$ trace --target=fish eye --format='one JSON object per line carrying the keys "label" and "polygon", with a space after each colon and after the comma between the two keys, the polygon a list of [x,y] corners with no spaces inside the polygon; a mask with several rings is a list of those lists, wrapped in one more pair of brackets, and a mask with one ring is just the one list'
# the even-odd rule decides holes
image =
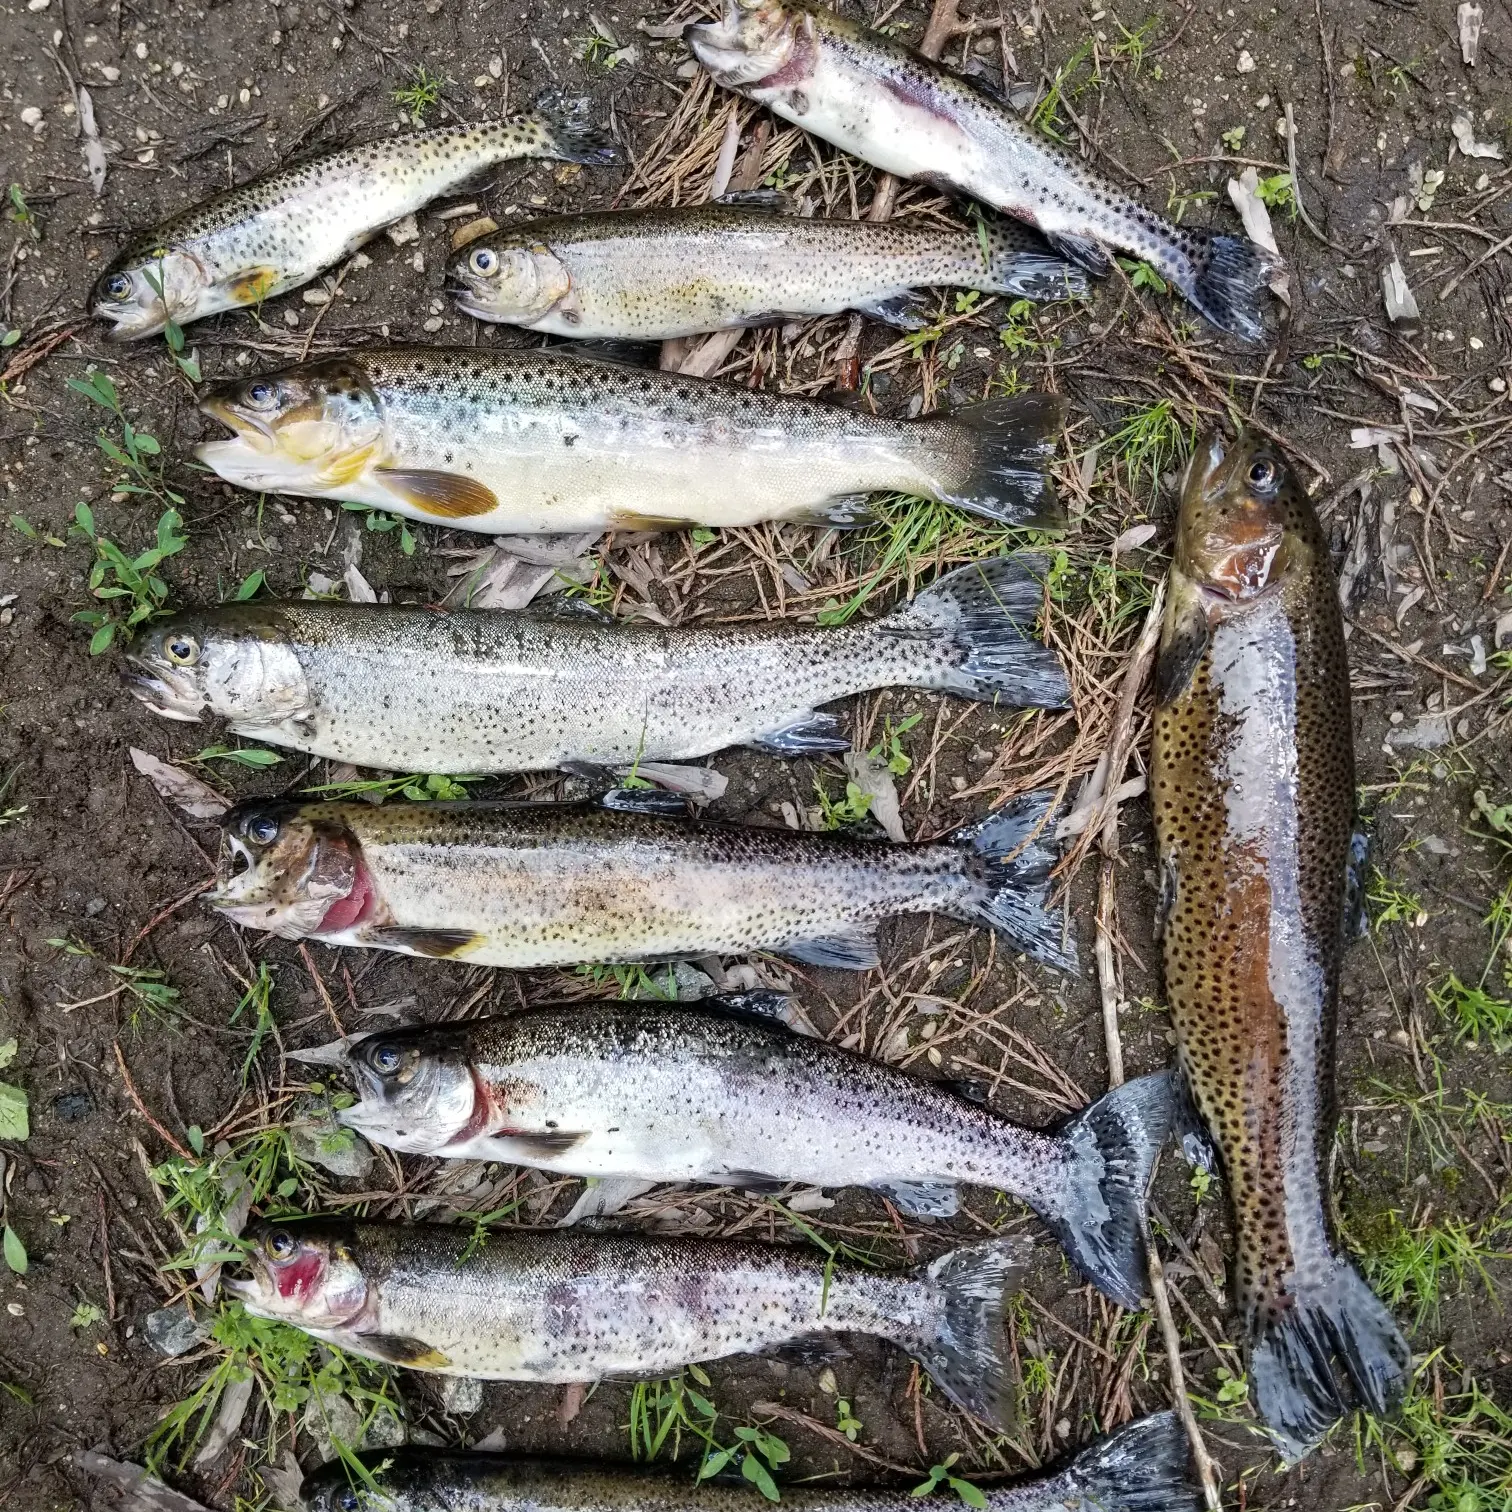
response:
{"label": "fish eye", "polygon": [[337,1504],[342,1512],[356,1512],[360,1505],[360,1500],[356,1491],[349,1488],[338,1496]]}
{"label": "fish eye", "polygon": [[248,402],[256,408],[267,408],[274,404],[277,398],[277,389],[275,384],[264,380],[255,380],[246,387],[245,394]]}
{"label": "fish eye", "polygon": [[374,1049],[370,1057],[372,1067],[382,1075],[389,1075],[398,1070],[402,1060],[402,1056],[397,1048],[389,1044],[381,1044]]}
{"label": "fish eye", "polygon": [[298,1248],[297,1240],[289,1231],[280,1229],[269,1234],[265,1241],[265,1247],[269,1255],[276,1260],[288,1260]]}
{"label": "fish eye", "polygon": [[280,826],[276,819],[266,814],[256,814],[251,816],[244,822],[243,833],[247,839],[258,845],[269,845],[277,838]]}
{"label": "fish eye", "polygon": [[492,250],[485,248],[479,248],[473,252],[469,260],[469,264],[474,272],[485,276],[491,274],[498,267],[498,258]]}
{"label": "fish eye", "polygon": [[105,290],[109,297],[119,300],[123,300],[131,294],[133,286],[131,278],[126,273],[117,273],[108,277],[105,284]]}
{"label": "fish eye", "polygon": [[197,661],[199,654],[199,647],[195,638],[187,634],[174,634],[165,639],[164,652],[168,659],[176,665],[192,665]]}
{"label": "fish eye", "polygon": [[1264,458],[1257,458],[1250,466],[1247,476],[1251,486],[1260,491],[1269,491],[1277,485],[1280,471],[1274,461]]}

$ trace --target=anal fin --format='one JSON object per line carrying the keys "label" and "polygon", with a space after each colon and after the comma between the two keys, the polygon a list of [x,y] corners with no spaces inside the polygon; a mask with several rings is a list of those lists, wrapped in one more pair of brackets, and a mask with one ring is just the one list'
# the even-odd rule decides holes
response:
{"label": "anal fin", "polygon": [[482,936],[467,930],[414,928],[393,925],[370,926],[363,936],[368,944],[381,948],[390,948],[438,959],[462,955],[470,948],[482,942]]}
{"label": "anal fin", "polygon": [[782,954],[809,965],[850,970],[866,970],[880,965],[875,923],[869,921],[828,937],[791,942],[779,947]]}
{"label": "anal fin", "polygon": [[749,743],[768,753],[788,757],[813,753],[848,750],[851,743],[837,732],[841,721],[836,714],[824,712],[809,712],[781,727],[758,735]]}
{"label": "anal fin", "polygon": [[922,329],[930,323],[925,313],[929,303],[928,296],[909,290],[897,295],[855,304],[854,308],[864,314],[896,328],[911,331]]}
{"label": "anal fin", "polygon": [[765,1173],[741,1170],[733,1170],[723,1173],[723,1183],[749,1194],[762,1195],[774,1195],[782,1191],[787,1182]]}
{"label": "anal fin", "polygon": [[491,513],[499,508],[499,500],[492,490],[476,480],[461,474],[437,470],[379,467],[374,470],[374,478],[412,507],[426,514],[445,519],[477,517]]}
{"label": "anal fin", "polygon": [[1094,239],[1069,234],[1045,231],[1045,239],[1054,250],[1069,261],[1097,277],[1106,277],[1112,270],[1112,260],[1107,250]]}
{"label": "anal fin", "polygon": [[874,1189],[886,1197],[905,1215],[918,1218],[951,1218],[959,1211],[959,1193],[955,1183],[939,1182],[899,1182],[876,1183]]}

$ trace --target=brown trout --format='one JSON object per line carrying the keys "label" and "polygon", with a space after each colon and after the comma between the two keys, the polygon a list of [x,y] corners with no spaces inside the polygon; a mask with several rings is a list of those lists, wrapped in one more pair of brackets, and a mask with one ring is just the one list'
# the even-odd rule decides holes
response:
{"label": "brown trout", "polygon": [[731,527],[778,520],[857,526],[869,517],[867,493],[892,490],[940,500],[1007,523],[1053,525],[1059,517],[1044,468],[1061,430],[1062,401],[1037,393],[990,400],[953,413],[898,420],[800,397],[540,350],[376,348],[232,382],[208,392],[201,408],[236,432],[234,439],[203,443],[196,455],[222,478],[245,488],[351,501],[433,523],[489,533],[552,533],[701,525]]}
{"label": "brown trout", "polygon": [[788,1028],[771,1018],[707,1001],[673,1005],[633,1002],[545,1007],[509,1015],[368,1034],[349,1048],[346,1061],[360,1098],[337,1117],[375,1143],[408,1153],[519,1163],[586,1178],[705,1183],[777,1190],[791,1180],[826,1187],[863,1186],[882,1192],[903,1212],[919,1216],[953,1217],[961,1183],[985,1186],[1016,1196],[1038,1211],[1081,1272],[1126,1307],[1139,1307],[1145,1284],[1144,1213],[1149,1170],[1171,1127],[1170,1073],[1140,1078],[1114,1090],[1056,1130],[1028,1130],[950,1088]]}
{"label": "brown trout", "polygon": [[530,221],[472,243],[451,269],[452,291],[462,309],[477,317],[573,338],[650,341],[855,309],[907,330],[925,326],[929,300],[915,292],[927,286],[955,287],[1036,299],[1064,299],[1086,293],[1086,275],[1053,254],[1035,234],[1014,221],[975,227],[799,217],[751,207],[745,195],[740,203],[595,213]]}
{"label": "brown trout", "polygon": [[[753,1512],[750,1488],[711,1479],[693,1480],[656,1470],[453,1450],[402,1447],[363,1451],[357,1456],[368,1475],[360,1477],[346,1460],[333,1459],[305,1477],[300,1494],[307,1512]],[[1092,1442],[1057,1470],[982,1489],[984,1512],[1197,1512],[1202,1500],[1191,1470],[1189,1444],[1174,1411],[1143,1418]],[[830,1489],[801,1483],[781,1487],[781,1506],[793,1512],[918,1512],[918,1499],[907,1489],[856,1488]]]}
{"label": "brown trout", "polygon": [[474,1378],[563,1383],[627,1376],[663,1377],[693,1364],[856,1332],[887,1339],[916,1358],[952,1400],[989,1422],[1001,1423],[1011,1405],[1004,1323],[1005,1295],[1017,1278],[1028,1246],[1019,1239],[991,1240],[957,1249],[911,1271],[888,1272],[836,1261],[808,1246],[567,1231],[493,1230],[477,1245],[470,1226],[318,1220],[258,1225],[249,1232],[248,1276],[224,1283],[251,1313],[291,1324],[349,1352],[417,1369]]}
{"label": "brown trout", "polygon": [[1334,1038],[1355,800],[1349,677],[1336,580],[1318,518],[1287,459],[1265,442],[1243,440],[1227,450],[1216,436],[1195,456],[1184,485],[1159,663],[1151,790],[1163,879],[1163,955],[1167,992],[1187,1083],[1221,1156],[1237,1230],[1236,1292],[1248,1335],[1255,1404],[1288,1459],[1300,1458],[1357,1399],[1379,1415],[1400,1398],[1411,1353],[1393,1319],[1337,1245],[1330,1220],[1327,1176],[1334,1136]]}
{"label": "brown trout", "polygon": [[879,620],[829,628],[786,623],[666,627],[529,612],[461,611],[447,615],[423,608],[307,601],[231,604],[176,616],[138,641],[130,657],[133,692],[164,717],[195,721],[204,711],[227,720],[236,734],[325,757],[394,771],[456,774],[546,770],[574,761],[605,764],[687,760],[744,742],[784,756],[846,748],[839,717],[816,706],[862,691],[890,685],[922,687],[1009,706],[1064,707],[1069,689],[1057,655],[1033,635],[1044,592],[1039,577],[1010,557],[962,567]]}
{"label": "brown trout", "polygon": [[227,310],[254,305],[307,282],[353,253],[382,229],[502,162],[526,156],[592,164],[615,161],[616,148],[555,96],[546,95],[532,113],[500,121],[436,128],[344,149],[273,173],[226,191],[134,237],[95,283],[93,314],[111,323],[108,339],[124,340],[156,335],[171,320],[181,325]]}
{"label": "brown trout", "polygon": [[1265,335],[1256,303],[1268,270],[1248,240],[1175,225],[1147,208],[1021,119],[1002,99],[894,40],[804,0],[727,0],[722,20],[689,24],[684,34],[690,50],[718,83],[759,102],[803,129],[888,172],[965,194],[1038,227],[1054,249],[1098,276],[1111,271],[1110,248],[1150,263],[1214,326],[1251,342]]}
{"label": "brown trout", "polygon": [[284,936],[518,969],[581,963],[628,963],[774,950],[811,964],[863,970],[878,964],[877,925],[894,914],[932,912],[997,928],[1013,946],[1051,964],[1070,965],[1075,947],[1061,944],[1062,922],[1045,910],[1053,851],[1038,838],[1049,795],[1029,794],[941,841],[904,845],[763,827],[691,822],[571,803],[304,803],[280,799],[247,801],[227,813],[218,888],[207,900],[237,923]]}

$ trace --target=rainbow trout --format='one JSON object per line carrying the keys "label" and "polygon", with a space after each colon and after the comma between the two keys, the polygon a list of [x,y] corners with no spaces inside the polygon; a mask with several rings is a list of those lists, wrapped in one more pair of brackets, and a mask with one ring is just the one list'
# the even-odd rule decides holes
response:
{"label": "rainbow trout", "polygon": [[787,622],[674,628],[527,612],[461,611],[447,615],[421,608],[308,601],[232,604],[176,616],[137,641],[129,659],[132,689],[155,713],[192,721],[206,712],[229,721],[236,734],[328,758],[403,772],[484,773],[551,769],[572,761],[610,764],[689,759],[740,743],[785,755],[846,748],[838,716],[816,706],[862,691],[892,685],[923,687],[1009,706],[1064,707],[1069,689],[1057,655],[1033,636],[1043,592],[1039,578],[1010,557],[962,567],[879,621],[829,628]]}
{"label": "rainbow trout", "polygon": [[1171,1122],[1169,1073],[1142,1078],[1109,1092],[1055,1132],[1027,1130],[949,1088],[787,1028],[770,1016],[725,1007],[713,1004],[572,1004],[459,1023],[424,1026],[365,1036],[346,1052],[360,1100],[337,1116],[373,1142],[407,1153],[523,1164],[587,1178],[706,1183],[776,1191],[792,1180],[825,1187],[862,1186],[881,1191],[902,1211],[918,1216],[953,1217],[960,1183],[987,1186],[1019,1198],[1039,1212],[1083,1274],[1126,1307],[1139,1307],[1146,1271],[1143,1241],[1146,1184]]}
{"label": "rainbow trout", "polygon": [[93,313],[110,324],[108,339],[123,340],[156,335],[171,320],[181,325],[227,310],[255,305],[307,282],[348,257],[382,229],[502,162],[527,156],[591,164],[614,162],[618,150],[556,97],[547,94],[532,113],[492,122],[437,128],[344,149],[272,173],[222,193],[134,237],[95,283]]}
{"label": "rainbow trout", "polygon": [[[307,1512],[753,1512],[749,1488],[711,1479],[694,1481],[655,1470],[463,1451],[402,1447],[364,1451],[357,1455],[369,1478],[360,1477],[342,1458],[330,1461],[305,1477],[300,1493]],[[1190,1469],[1190,1447],[1175,1413],[1167,1411],[1141,1419],[1096,1440],[1053,1472],[982,1489],[985,1512],[1197,1512],[1202,1500]],[[828,1489],[800,1483],[781,1487],[781,1506],[795,1512],[917,1512],[918,1500],[909,1491],[874,1488]]]}
{"label": "rainbow trout", "polygon": [[1049,251],[1039,237],[1016,223],[951,228],[907,222],[809,219],[751,207],[743,195],[739,204],[720,203],[667,209],[604,212],[537,220],[496,232],[472,244],[451,268],[452,292],[463,310],[479,318],[580,339],[658,340],[855,309],[906,330],[924,327],[930,301],[915,291],[932,285],[1036,299],[1063,299],[1086,293],[1086,276]]}
{"label": "rainbow trout", "polygon": [[284,1321],[348,1352],[416,1369],[476,1378],[563,1384],[626,1376],[665,1377],[693,1364],[856,1332],[887,1339],[916,1358],[951,1399],[990,1423],[1002,1423],[1012,1403],[1003,1320],[1006,1293],[1017,1280],[1026,1246],[1012,1238],[964,1246],[912,1271],[891,1273],[834,1261],[808,1246],[565,1231],[493,1230],[477,1245],[471,1226],[318,1220],[257,1226],[249,1232],[248,1276],[223,1283],[254,1315]]}
{"label": "rainbow trout", "polygon": [[727,0],[722,20],[689,24],[684,36],[695,57],[720,85],[738,91],[803,129],[892,174],[965,194],[1038,227],[1055,250],[1097,276],[1111,272],[1110,248],[1151,264],[1215,327],[1253,342],[1265,335],[1256,303],[1268,269],[1248,240],[1174,225],[1138,202],[1022,120],[1004,101],[902,44],[804,0]]}
{"label": "rainbow trout", "polygon": [[1069,965],[1074,953],[1061,943],[1061,921],[1044,911],[1053,852],[1035,837],[1045,819],[1047,794],[1031,794],[939,842],[898,845],[775,828],[688,822],[569,803],[316,803],[255,799],[237,806],[225,817],[223,860],[210,903],[237,923],[282,935],[518,969],[591,962],[627,963],[774,950],[811,964],[861,970],[878,964],[876,925],[893,914],[931,912],[996,927],[1014,946],[1052,964]]}
{"label": "rainbow trout", "polygon": [[1336,580],[1317,518],[1288,461],[1265,442],[1243,440],[1227,450],[1216,436],[1195,456],[1184,485],[1158,671],[1151,795],[1163,877],[1163,954],[1167,993],[1187,1082],[1221,1155],[1237,1229],[1236,1291],[1248,1336],[1255,1403],[1287,1458],[1300,1458],[1357,1399],[1381,1415],[1402,1395],[1410,1353],[1400,1331],[1332,1237],[1326,1179],[1334,1136],[1334,1036],[1355,798],[1349,678]]}
{"label": "rainbow trout", "polygon": [[866,493],[894,490],[948,502],[1007,523],[1051,523],[1058,518],[1044,466],[1060,433],[1062,401],[1041,394],[996,399],[949,414],[898,420],[807,399],[540,350],[370,349],[236,381],[207,393],[201,408],[235,432],[235,438],[201,444],[196,455],[225,480],[246,488],[352,501],[432,523],[491,533],[549,533],[753,524],[775,519],[855,526],[868,518]]}

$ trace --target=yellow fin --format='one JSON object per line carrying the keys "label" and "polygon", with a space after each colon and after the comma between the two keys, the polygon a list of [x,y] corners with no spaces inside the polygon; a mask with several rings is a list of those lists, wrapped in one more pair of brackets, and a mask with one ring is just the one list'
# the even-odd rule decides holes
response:
{"label": "yellow fin", "polygon": [[241,306],[254,305],[262,302],[279,281],[278,271],[273,267],[264,265],[251,268],[229,279],[227,285],[231,295]]}
{"label": "yellow fin", "polygon": [[358,1348],[390,1363],[420,1369],[445,1369],[451,1362],[448,1356],[424,1341],[404,1336],[377,1334],[353,1336],[353,1342]]}
{"label": "yellow fin", "polygon": [[499,507],[498,497],[485,485],[463,475],[437,470],[411,470],[380,467],[375,470],[376,479],[414,507],[428,514],[444,518],[458,518],[486,515]]}

